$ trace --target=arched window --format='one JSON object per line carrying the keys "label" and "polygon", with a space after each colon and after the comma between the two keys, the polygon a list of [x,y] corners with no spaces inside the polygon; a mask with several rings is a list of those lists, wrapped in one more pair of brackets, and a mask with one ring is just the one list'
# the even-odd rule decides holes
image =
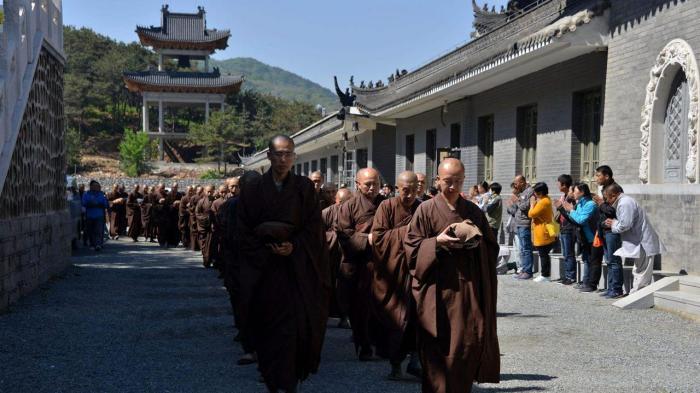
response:
{"label": "arched window", "polygon": [[680,69],[676,74],[670,89],[665,112],[664,121],[663,178],[663,183],[680,183],[685,182],[685,165],[688,154],[688,135],[687,137],[688,123],[689,97],[688,84],[684,72]]}

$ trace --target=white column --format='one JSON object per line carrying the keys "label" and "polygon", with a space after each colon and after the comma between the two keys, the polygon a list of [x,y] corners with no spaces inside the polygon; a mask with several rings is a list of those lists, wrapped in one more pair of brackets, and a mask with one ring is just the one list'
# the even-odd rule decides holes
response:
{"label": "white column", "polygon": [[163,54],[161,53],[159,53],[158,58],[158,71],[163,71]]}
{"label": "white column", "polygon": [[205,56],[205,60],[204,61],[205,65],[204,69],[205,67],[205,72],[209,72],[209,56]]}
{"label": "white column", "polygon": [[209,102],[208,99],[205,103],[205,123],[208,123],[209,118],[210,108]]}
{"label": "white column", "polygon": [[149,121],[148,104],[147,100],[145,96],[143,96],[142,110],[143,130],[145,133],[149,132]]}
{"label": "white column", "polygon": [[159,110],[158,117],[159,127],[158,132],[164,132],[164,111],[163,102],[164,101],[160,100],[158,101],[159,105]]}

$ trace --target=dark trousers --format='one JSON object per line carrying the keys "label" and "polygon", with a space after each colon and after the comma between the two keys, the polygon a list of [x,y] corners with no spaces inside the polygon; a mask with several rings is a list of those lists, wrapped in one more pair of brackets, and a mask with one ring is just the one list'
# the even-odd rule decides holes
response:
{"label": "dark trousers", "polygon": [[86,231],[89,242],[91,247],[102,246],[104,238],[103,234],[105,222],[104,218],[86,218]]}
{"label": "dark trousers", "polygon": [[562,254],[564,258],[564,278],[574,281],[576,280],[576,269],[575,246],[576,239],[575,234],[571,233],[560,233],[560,239]]}
{"label": "dark trousers", "polygon": [[542,246],[537,246],[535,247],[539,254],[541,273],[542,276],[546,277],[550,277],[551,273],[551,258],[549,254],[552,250],[553,244],[549,244]]}
{"label": "dark trousers", "polygon": [[588,281],[587,283],[590,287],[597,288],[602,274],[602,263],[604,255],[604,247],[595,247],[589,246],[590,248],[589,270]]}

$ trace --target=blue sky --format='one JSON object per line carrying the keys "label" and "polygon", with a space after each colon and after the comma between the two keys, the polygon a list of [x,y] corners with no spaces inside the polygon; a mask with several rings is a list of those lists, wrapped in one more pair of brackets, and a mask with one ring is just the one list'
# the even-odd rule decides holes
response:
{"label": "blue sky", "polygon": [[[197,5],[205,6],[208,27],[231,30],[232,35],[227,50],[215,54],[214,58],[252,57],[271,65],[287,69],[331,89],[333,75],[338,75],[341,85],[345,85],[352,74],[356,81],[384,79],[397,68],[413,69],[467,41],[471,30],[472,19],[471,0],[356,0],[352,1],[318,0],[169,0],[170,10],[178,12],[194,12]],[[162,0],[63,0],[65,25],[85,26],[121,41],[131,42],[137,39],[134,29],[136,25],[159,25]],[[489,5],[503,6],[508,0],[488,0]],[[482,6],[485,0],[476,0]]]}

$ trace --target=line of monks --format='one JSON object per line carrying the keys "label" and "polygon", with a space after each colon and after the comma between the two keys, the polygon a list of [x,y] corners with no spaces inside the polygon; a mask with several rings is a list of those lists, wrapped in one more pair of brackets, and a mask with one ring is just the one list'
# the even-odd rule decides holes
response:
{"label": "line of monks", "polygon": [[216,195],[213,187],[191,189],[179,196],[175,184],[168,193],[161,185],[147,194],[135,189],[125,200],[128,221],[136,226],[132,238],[142,231],[149,239],[156,237],[163,246],[178,244],[177,232],[182,243],[202,250],[204,265],[220,268],[230,298],[238,334],[244,353],[238,364],[256,363],[269,392],[296,392],[300,382],[319,369],[328,316],[340,317],[340,325],[350,325],[358,359],[365,362],[378,356],[390,360],[389,379],[402,379],[401,363],[409,356],[406,372],[421,378],[423,392],[460,393],[471,391],[473,381],[498,383],[500,371],[500,357],[496,327],[496,260],[498,244],[481,209],[459,196],[464,180],[464,167],[458,159],[443,159],[438,169],[439,194],[431,198],[423,192],[425,178],[409,171],[399,174],[397,196],[387,199],[380,195],[380,174],[370,167],[357,171],[355,190],[324,188],[320,172],[306,177],[290,172],[296,157],[292,138],[275,135],[268,145],[269,170],[262,175],[251,171],[236,179],[229,179]]}

